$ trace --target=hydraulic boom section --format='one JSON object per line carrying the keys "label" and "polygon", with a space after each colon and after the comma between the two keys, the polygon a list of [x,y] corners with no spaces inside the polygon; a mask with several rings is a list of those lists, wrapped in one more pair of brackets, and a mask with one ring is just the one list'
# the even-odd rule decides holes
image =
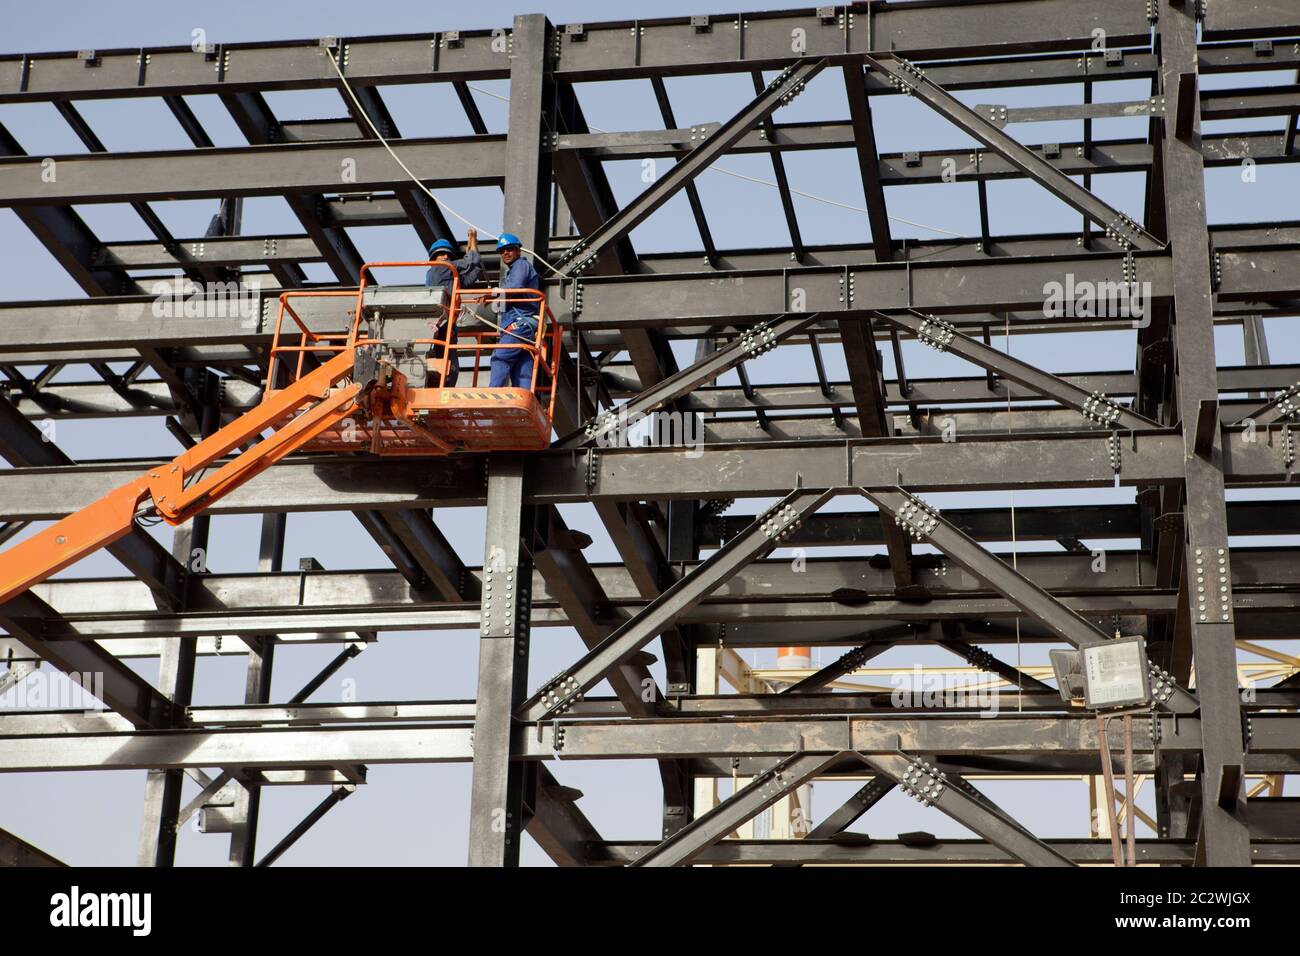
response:
{"label": "hydraulic boom section", "polygon": [[[352,413],[359,386],[355,383],[339,384],[352,372],[353,354],[345,351],[290,386],[271,394],[259,405],[166,464],[153,469],[0,554],[0,604],[96,550],[112,543],[130,532],[138,515],[155,513],[170,524],[179,525]],[[208,474],[207,469],[222,456],[252,440],[257,443]],[[268,437],[258,438],[268,429],[275,429]]]}
{"label": "hydraulic boom section", "polygon": [[[174,526],[183,523],[295,451],[356,454],[440,456],[462,451],[542,449],[550,443],[560,331],[540,292],[526,289],[430,289],[423,287],[376,287],[369,280],[375,266],[418,266],[430,263],[366,264],[359,289],[283,293],[267,370],[267,386],[262,402],[172,460],[153,469],[0,554],[0,603],[6,602],[78,560],[128,534],[139,517],[157,517]],[[527,352],[534,363],[530,388],[480,386],[478,377],[499,347]],[[302,319],[289,300],[350,297],[351,325],[346,331],[317,333]],[[525,339],[502,330],[495,318],[508,305],[536,310],[536,334]],[[284,329],[287,314],[297,329]]]}

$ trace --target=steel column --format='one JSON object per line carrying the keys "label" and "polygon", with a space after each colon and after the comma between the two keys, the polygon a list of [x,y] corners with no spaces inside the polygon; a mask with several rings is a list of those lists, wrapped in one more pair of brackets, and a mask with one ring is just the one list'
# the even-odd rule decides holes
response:
{"label": "steel column", "polygon": [[[1163,143],[1164,192],[1174,260],[1173,282],[1177,365],[1176,391],[1185,444],[1186,478],[1184,581],[1190,600],[1185,618],[1195,661],[1198,695],[1204,725],[1202,763],[1200,768],[1202,837],[1205,860],[1209,865],[1250,865],[1250,837],[1239,776],[1244,763],[1231,592],[1220,586],[1230,580],[1223,466],[1227,454],[1225,437],[1216,428],[1209,457],[1194,454],[1195,430],[1201,401],[1217,399],[1204,170],[1200,149],[1199,102],[1190,104],[1191,126],[1185,139],[1176,135],[1168,118],[1183,114],[1182,96],[1193,95],[1197,85],[1180,82],[1198,72],[1195,6],[1173,0],[1161,0],[1159,26],[1162,88],[1169,106]],[[1221,788],[1238,774],[1232,793],[1221,799]]]}

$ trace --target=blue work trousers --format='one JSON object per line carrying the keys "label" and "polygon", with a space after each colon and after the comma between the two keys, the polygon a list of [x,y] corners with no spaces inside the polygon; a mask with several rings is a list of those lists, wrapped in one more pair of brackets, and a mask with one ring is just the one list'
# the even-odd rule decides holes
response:
{"label": "blue work trousers", "polygon": [[[533,353],[524,348],[509,347],[493,349],[490,366],[490,387],[501,387],[510,386],[527,389],[531,387],[533,368]],[[537,333],[536,321],[530,316],[518,316],[511,321],[508,316],[501,340],[503,345],[511,342],[533,344]]]}

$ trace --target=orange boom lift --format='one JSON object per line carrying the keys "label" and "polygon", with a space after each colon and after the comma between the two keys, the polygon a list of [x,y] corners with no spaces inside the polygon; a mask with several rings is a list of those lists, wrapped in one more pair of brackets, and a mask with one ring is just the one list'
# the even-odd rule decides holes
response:
{"label": "orange boom lift", "polygon": [[[0,554],[0,604],[128,533],[140,517],[157,517],[179,526],[294,451],[440,457],[457,451],[540,450],[550,443],[561,332],[541,292],[527,289],[461,289],[457,281],[448,296],[441,288],[377,286],[369,281],[374,268],[432,265],[426,262],[366,263],[357,290],[285,292],[280,299],[263,400],[256,406],[169,462],[154,468]],[[534,355],[530,388],[485,387],[478,382],[493,349],[521,347]],[[293,306],[301,299],[350,298],[351,320],[345,331],[316,332]],[[527,341],[500,330],[497,319],[507,305],[529,302],[538,305],[537,336]],[[469,385],[425,387],[428,372],[444,383],[454,362]],[[459,341],[451,342],[453,328],[463,323]],[[435,338],[431,334],[440,319],[443,333]]]}

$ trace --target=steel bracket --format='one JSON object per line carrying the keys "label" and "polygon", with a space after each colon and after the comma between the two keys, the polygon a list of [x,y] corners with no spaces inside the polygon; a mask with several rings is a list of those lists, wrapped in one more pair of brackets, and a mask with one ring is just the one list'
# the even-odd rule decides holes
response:
{"label": "steel bracket", "polygon": [[740,338],[740,348],[748,358],[754,358],[771,350],[777,345],[775,334],[767,322],[763,321],[744,331]]}
{"label": "steel bracket", "polygon": [[1122,470],[1122,448],[1119,432],[1112,432],[1106,439],[1106,447],[1108,460],[1111,468],[1114,475],[1118,476]]}
{"label": "steel bracket", "polygon": [[[584,434],[589,441],[607,431],[616,422],[618,414],[617,410],[613,408],[607,408],[587,421],[584,425]],[[595,476],[588,476],[588,488],[594,483],[591,479]]]}
{"label": "steel bracket", "polygon": [[1133,246],[1133,238],[1141,231],[1136,223],[1131,217],[1121,213],[1106,228],[1105,235],[1115,240],[1123,248],[1127,250]]}
{"label": "steel bracket", "polygon": [[926,541],[939,524],[939,511],[909,493],[903,492],[907,499],[906,503],[900,508],[895,516],[895,521],[917,544]]}
{"label": "steel bracket", "polygon": [[909,761],[910,766],[899,779],[898,783],[902,791],[925,806],[932,806],[952,782],[932,764],[919,757],[911,757]]}
{"label": "steel bracket", "polygon": [[1194,583],[1197,591],[1191,596],[1196,605],[1195,613],[1201,623],[1215,623],[1216,616],[1221,623],[1232,622],[1233,601],[1227,547],[1209,548],[1197,547],[1195,551],[1196,576]]}
{"label": "steel bracket", "polygon": [[764,514],[761,525],[761,530],[766,538],[778,542],[788,539],[802,524],[802,514],[789,504],[778,504]]}
{"label": "steel bracket", "polygon": [[709,517],[722,515],[734,504],[736,499],[734,498],[726,498],[710,499],[703,502],[699,507],[699,512],[701,516]]}
{"label": "steel bracket", "polygon": [[542,687],[540,703],[546,707],[548,715],[560,714],[568,710],[574,703],[582,700],[584,695],[577,680],[568,674],[563,674],[554,678]]}
{"label": "steel bracket", "polygon": [[1083,404],[1081,413],[1085,420],[1092,422],[1103,427],[1113,427],[1119,419],[1122,411],[1118,404],[1099,391],[1095,391]]}
{"label": "steel bracket", "polygon": [[917,332],[917,338],[924,344],[940,352],[945,352],[958,333],[955,326],[933,315],[927,315]]}
{"label": "steel bracket", "polygon": [[[1177,684],[1169,673],[1157,665],[1149,662],[1148,666],[1150,687],[1153,702],[1163,704],[1169,701],[1177,688]],[[1155,735],[1153,731],[1153,740]]]}
{"label": "steel bracket", "polygon": [[1289,388],[1282,396],[1277,406],[1280,417],[1293,417],[1300,413],[1300,382]]}

